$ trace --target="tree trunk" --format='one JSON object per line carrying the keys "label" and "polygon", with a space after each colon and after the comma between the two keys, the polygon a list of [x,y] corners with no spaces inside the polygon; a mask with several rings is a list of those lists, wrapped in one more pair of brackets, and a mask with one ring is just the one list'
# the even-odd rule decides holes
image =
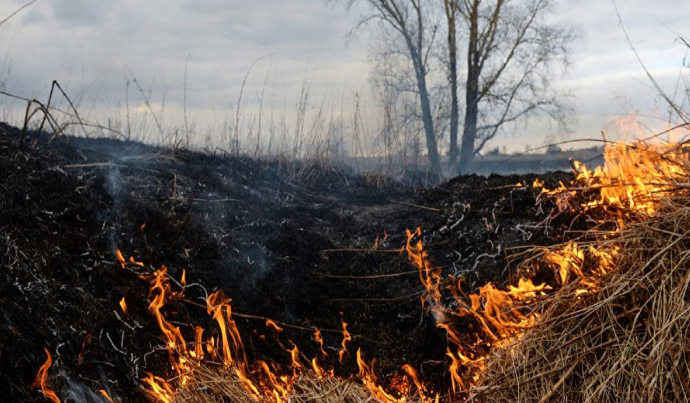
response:
{"label": "tree trunk", "polygon": [[440,161],[436,139],[432,113],[426,79],[426,73],[423,59],[421,53],[421,40],[417,47],[408,33],[404,35],[411,57],[413,63],[420,100],[422,112],[422,118],[430,164],[430,173],[432,182],[439,182],[442,176],[441,173]]}
{"label": "tree trunk", "polygon": [[434,128],[432,115],[427,87],[425,77],[418,78],[418,86],[420,94],[420,99],[422,110],[423,122],[429,159],[431,166],[431,172],[430,172],[433,182],[438,182],[441,178],[441,174],[440,161]]}
{"label": "tree trunk", "polygon": [[466,100],[465,118],[458,171],[463,174],[470,173],[473,169],[475,145],[475,140],[477,136],[478,102],[479,104],[479,79],[481,74],[479,44],[479,28],[478,24],[479,0],[474,0],[471,7],[467,12],[467,17],[469,25],[469,35],[468,40],[467,63]]}
{"label": "tree trunk", "polygon": [[448,26],[449,65],[449,70],[451,93],[450,137],[449,158],[448,164],[451,174],[454,173],[456,161],[458,154],[458,132],[459,116],[458,93],[457,62],[456,29],[455,21],[456,5],[453,0],[446,0],[444,3]]}
{"label": "tree trunk", "polygon": [[469,173],[473,170],[474,158],[475,142],[477,131],[478,101],[477,92],[478,91],[468,88],[466,94],[466,108],[464,125],[461,148],[460,151],[460,160],[458,166],[458,171],[463,174]]}

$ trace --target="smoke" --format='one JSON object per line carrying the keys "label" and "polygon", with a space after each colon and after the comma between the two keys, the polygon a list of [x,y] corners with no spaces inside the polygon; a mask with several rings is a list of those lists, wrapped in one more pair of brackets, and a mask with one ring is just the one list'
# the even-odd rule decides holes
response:
{"label": "smoke", "polygon": [[[66,381],[67,387],[61,394],[63,403],[73,402],[76,403],[111,403],[109,399],[100,392],[94,392],[91,388],[76,380],[71,379],[65,372],[60,372],[58,376]],[[118,403],[122,401],[116,394],[114,394],[107,388],[100,389],[104,391],[111,397],[112,401]],[[108,383],[102,370],[99,370],[101,377],[101,384],[106,384]]]}
{"label": "smoke", "polygon": [[119,196],[121,185],[121,174],[119,168],[115,167],[110,169],[109,170],[106,179],[107,189],[110,195],[113,199],[115,204],[117,204],[119,200]]}

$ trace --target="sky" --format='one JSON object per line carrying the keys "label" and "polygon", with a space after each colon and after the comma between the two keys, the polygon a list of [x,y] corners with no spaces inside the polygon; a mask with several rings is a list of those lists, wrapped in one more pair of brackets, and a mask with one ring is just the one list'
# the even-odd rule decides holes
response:
{"label": "sky", "polygon": [[[39,0],[0,26],[0,85],[10,94],[46,99],[52,80],[57,80],[79,107],[80,113],[93,120],[122,123],[125,114],[144,116],[150,111],[170,128],[179,125],[183,112],[196,127],[216,128],[235,114],[241,92],[244,104],[256,106],[261,93],[278,113],[291,115],[307,82],[315,110],[323,99],[335,105],[347,96],[349,106],[355,93],[363,99],[370,95],[367,49],[370,44],[367,34],[348,35],[367,9],[362,2],[348,13],[339,5],[330,5],[324,0]],[[579,26],[582,36],[572,45],[572,64],[565,75],[554,78],[554,84],[572,94],[576,112],[571,134],[564,135],[539,118],[525,123],[512,133],[501,135],[488,146],[514,151],[563,139],[598,138],[602,129],[613,133],[620,119],[632,113],[647,124],[663,126],[663,121],[651,116],[663,116],[665,109],[627,42],[616,13],[616,5],[634,47],[655,78],[670,95],[688,81],[688,69],[681,69],[689,49],[677,40],[680,35],[690,39],[690,8],[684,0],[618,0],[562,0],[553,17]],[[25,105],[0,96],[0,103],[5,119],[17,119]],[[0,3],[0,20],[27,1],[7,0]],[[213,136],[212,128],[204,136]],[[150,103],[144,104],[142,93]]]}

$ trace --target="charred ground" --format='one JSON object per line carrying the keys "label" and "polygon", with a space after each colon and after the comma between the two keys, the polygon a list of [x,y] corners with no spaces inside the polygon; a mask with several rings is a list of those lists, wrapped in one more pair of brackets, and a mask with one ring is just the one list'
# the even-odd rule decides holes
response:
{"label": "charred ground", "polygon": [[[429,189],[410,189],[376,176],[350,176],[325,165],[257,161],[240,157],[157,148],[126,141],[62,137],[51,142],[38,136],[32,146],[20,148],[20,130],[0,124],[0,387],[7,401],[43,401],[39,393],[30,386],[48,348],[54,358],[52,385],[61,397],[84,401],[101,401],[93,391],[103,389],[125,401],[146,401],[139,382],[146,371],[165,375],[168,362],[156,324],[148,310],[148,285],[116,262],[115,248],[154,268],[165,264],[178,280],[184,267],[189,286],[181,300],[166,309],[168,315],[191,339],[195,324],[214,329],[203,307],[203,296],[220,287],[230,298],[249,356],[281,362],[290,359],[280,346],[296,344],[307,358],[319,353],[311,331],[315,326],[322,330],[331,365],[344,377],[357,371],[353,353],[360,346],[368,359],[376,358],[380,374],[394,374],[403,363],[411,363],[440,387],[444,381],[446,337],[419,303],[423,289],[414,268],[399,251],[406,241],[405,230],[422,227],[424,244],[435,264],[447,273],[463,274],[468,293],[490,280],[503,285],[511,280],[510,247],[551,243],[544,230],[531,227],[545,218],[534,204],[538,190],[513,186],[519,181],[531,183],[536,176],[463,176]],[[341,341],[341,318],[354,337],[342,365],[336,363]],[[276,336],[260,317],[293,326]],[[550,186],[569,178],[568,174],[539,175]],[[124,296],[130,310],[123,315],[118,303]]]}

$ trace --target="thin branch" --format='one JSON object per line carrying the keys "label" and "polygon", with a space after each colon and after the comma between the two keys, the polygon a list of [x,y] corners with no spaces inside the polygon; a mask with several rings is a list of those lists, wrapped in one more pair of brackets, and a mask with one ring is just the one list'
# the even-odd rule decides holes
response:
{"label": "thin branch", "polygon": [[17,14],[37,1],[38,0],[32,0],[30,1],[19,8],[12,13],[1,21],[0,22],[0,26],[1,26]]}

